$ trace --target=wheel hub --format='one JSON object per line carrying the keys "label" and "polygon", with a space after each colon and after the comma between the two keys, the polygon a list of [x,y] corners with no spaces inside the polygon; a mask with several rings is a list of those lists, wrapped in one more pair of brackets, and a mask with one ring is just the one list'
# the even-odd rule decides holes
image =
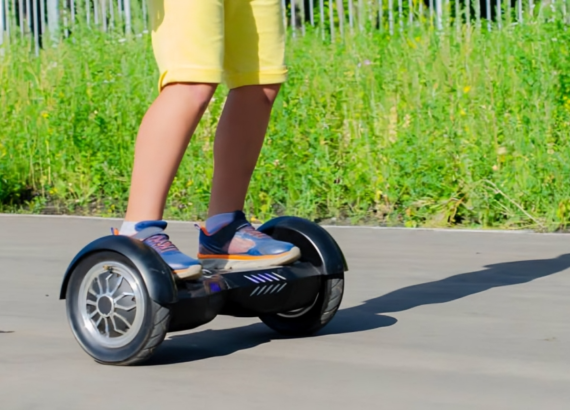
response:
{"label": "wheel hub", "polygon": [[81,286],[79,304],[85,326],[93,338],[99,343],[107,347],[120,347],[125,345],[133,339],[140,328],[144,306],[144,301],[137,278],[128,267],[116,262],[99,263],[89,270],[84,279]]}
{"label": "wheel hub", "polygon": [[110,296],[103,296],[98,298],[97,303],[97,309],[99,314],[105,317],[109,317],[114,310],[114,303]]}

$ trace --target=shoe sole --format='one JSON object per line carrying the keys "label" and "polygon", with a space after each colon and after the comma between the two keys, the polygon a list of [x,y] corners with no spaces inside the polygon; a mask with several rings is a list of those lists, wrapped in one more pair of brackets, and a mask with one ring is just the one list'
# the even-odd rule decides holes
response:
{"label": "shoe sole", "polygon": [[182,280],[193,280],[198,279],[203,276],[202,275],[202,266],[200,265],[194,265],[187,268],[189,269],[179,270],[173,271],[174,275],[178,278]]}
{"label": "shoe sole", "polygon": [[300,248],[294,247],[289,252],[277,255],[273,258],[263,257],[265,258],[245,260],[226,258],[199,258],[200,261],[204,269],[213,270],[211,271],[222,270],[242,269],[251,268],[262,268],[285,265],[297,261],[301,255]]}

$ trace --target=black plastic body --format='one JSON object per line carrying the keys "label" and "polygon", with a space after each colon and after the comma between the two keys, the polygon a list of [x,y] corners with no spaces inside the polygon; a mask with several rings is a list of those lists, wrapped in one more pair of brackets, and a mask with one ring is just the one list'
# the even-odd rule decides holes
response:
{"label": "black plastic body", "polygon": [[219,315],[225,315],[237,317],[257,317],[263,314],[284,312],[310,305],[316,299],[323,275],[311,265],[306,263],[297,263],[289,266],[255,270],[226,272],[222,274],[207,275],[197,281],[178,282],[178,302],[170,307],[172,315],[169,330],[171,332],[191,329],[209,322]]}
{"label": "black plastic body", "polygon": [[258,229],[276,239],[292,242],[301,249],[301,259],[293,264],[286,266],[252,270],[220,272],[215,274],[206,272],[203,277],[195,281],[175,281],[169,267],[156,252],[141,242],[124,236],[107,236],[94,241],[81,250],[70,264],[65,274],[61,289],[60,299],[65,299],[69,279],[78,263],[86,256],[95,252],[110,251],[118,253],[130,259],[142,276],[151,299],[161,305],[169,308],[171,315],[169,328],[170,332],[192,329],[209,322],[219,314],[240,317],[257,317],[261,315],[285,312],[311,305],[316,299],[322,284],[326,277],[342,276],[348,268],[342,252],[336,242],[325,229],[307,220],[293,217],[280,217],[265,224]]}
{"label": "black plastic body", "polygon": [[120,235],[110,235],[98,239],[85,246],[76,256],[70,264],[65,274],[61,288],[60,295],[60,299],[65,299],[69,279],[79,261],[86,256],[95,252],[108,251],[112,251],[120,254],[130,259],[141,274],[145,283],[150,297],[156,302],[161,305],[168,305],[177,302],[177,290],[171,269],[155,251],[138,240]]}

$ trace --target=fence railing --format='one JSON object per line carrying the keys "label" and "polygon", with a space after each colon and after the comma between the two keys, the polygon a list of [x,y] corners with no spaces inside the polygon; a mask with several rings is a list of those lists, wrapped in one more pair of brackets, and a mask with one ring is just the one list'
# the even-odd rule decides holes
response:
{"label": "fence railing", "polygon": [[[530,21],[543,21],[547,19],[561,19],[567,23],[568,0],[537,1],[533,0],[281,0],[284,22],[291,31],[293,36],[303,36],[309,26],[318,29],[324,39],[333,40],[351,33],[374,30],[392,33],[419,26],[425,26],[442,31],[455,27],[472,26],[489,30],[502,28],[507,24],[520,24]],[[43,46],[47,37],[56,42],[70,35],[78,21],[104,31],[119,30],[128,35],[147,32],[148,28],[147,0],[0,0],[0,52],[16,38],[29,38],[32,42],[36,55]]]}

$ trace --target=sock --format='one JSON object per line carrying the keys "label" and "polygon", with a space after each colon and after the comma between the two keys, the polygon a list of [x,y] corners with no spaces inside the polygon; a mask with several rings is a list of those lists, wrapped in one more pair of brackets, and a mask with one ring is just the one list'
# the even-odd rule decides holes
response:
{"label": "sock", "polygon": [[138,222],[134,222],[124,221],[119,231],[119,235],[122,235],[131,236],[137,233],[135,227]]}
{"label": "sock", "polygon": [[224,226],[232,222],[234,217],[234,213],[221,213],[223,214],[218,214],[211,217],[206,220],[206,229],[209,233],[213,233]]}

